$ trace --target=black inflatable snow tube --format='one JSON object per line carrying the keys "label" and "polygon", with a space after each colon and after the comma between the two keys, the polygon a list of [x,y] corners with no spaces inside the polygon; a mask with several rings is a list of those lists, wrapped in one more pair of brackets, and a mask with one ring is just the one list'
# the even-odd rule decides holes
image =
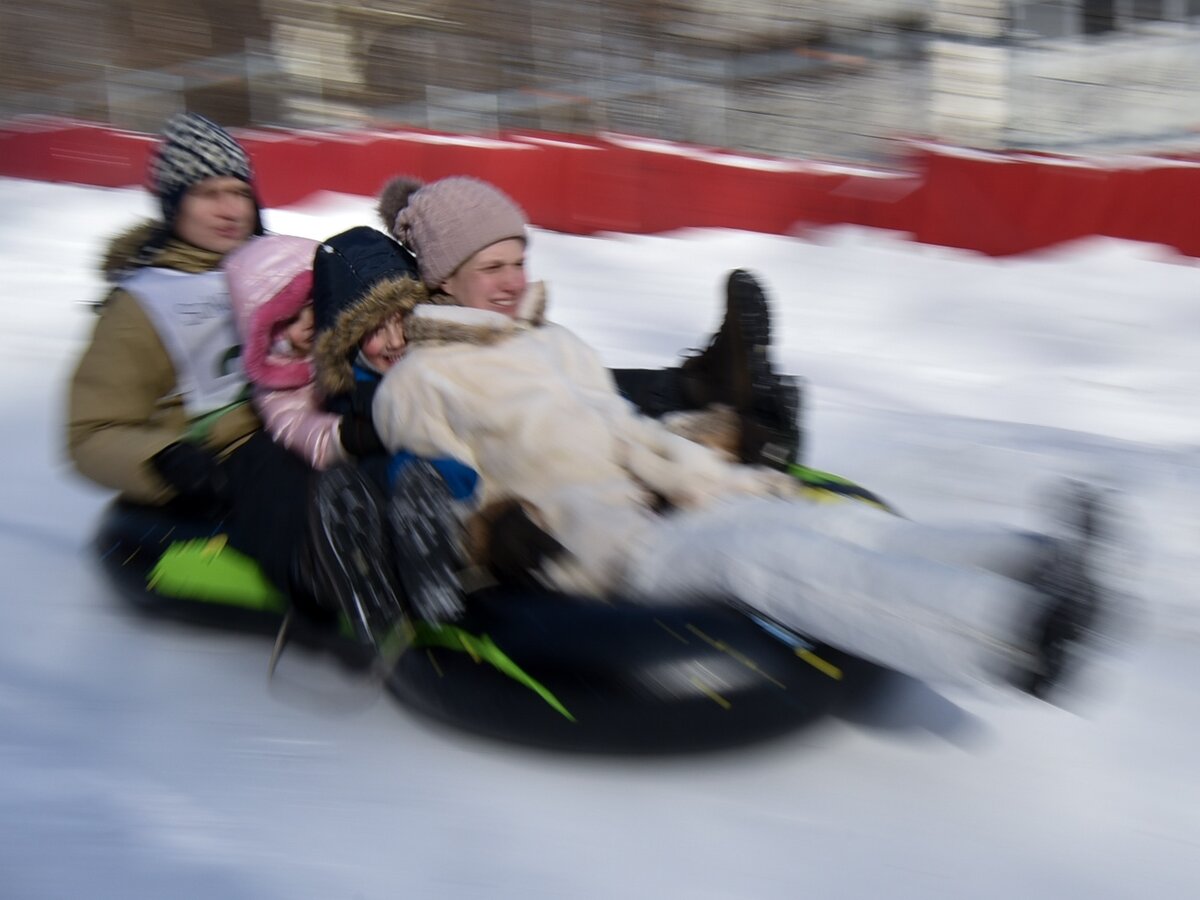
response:
{"label": "black inflatable snow tube", "polygon": [[[386,676],[387,687],[407,708],[447,724],[493,738],[558,749],[629,753],[684,752],[734,746],[786,733],[825,714],[851,681],[864,680],[871,667],[830,648],[818,645],[719,603],[663,607],[579,600],[550,592],[494,588],[472,594],[466,618],[451,629],[421,627]],[[181,541],[221,538],[213,522],[184,518],[163,510],[117,502],[106,509],[95,541],[104,569],[126,599],[145,612],[213,625],[272,632],[282,621],[282,605],[251,608],[220,600],[170,596],[150,584],[150,575],[166,548]],[[334,652],[352,650],[351,641],[331,626],[321,639]]]}

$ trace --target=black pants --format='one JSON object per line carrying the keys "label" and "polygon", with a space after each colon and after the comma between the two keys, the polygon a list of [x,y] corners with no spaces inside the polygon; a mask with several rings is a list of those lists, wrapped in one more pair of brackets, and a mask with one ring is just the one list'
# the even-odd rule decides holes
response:
{"label": "black pants", "polygon": [[313,473],[302,459],[274,442],[266,433],[259,431],[224,461],[234,498],[233,507],[226,520],[229,542],[233,547],[257,560],[265,575],[285,594],[289,589],[296,558],[306,543],[310,486]]}
{"label": "black pants", "polygon": [[610,369],[620,393],[631,402],[646,416],[657,418],[667,413],[689,408],[682,391],[679,368],[665,369]]}

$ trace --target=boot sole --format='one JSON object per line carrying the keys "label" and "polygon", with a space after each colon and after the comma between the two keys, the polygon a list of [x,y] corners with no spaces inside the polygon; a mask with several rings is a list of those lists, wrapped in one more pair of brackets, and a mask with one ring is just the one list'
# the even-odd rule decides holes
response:
{"label": "boot sole", "polygon": [[462,565],[463,555],[460,537],[461,525],[452,505],[453,500],[439,473],[427,463],[419,461],[410,464],[396,481],[387,513],[396,571],[416,620],[435,621],[453,621],[463,614],[462,592],[457,574]]}
{"label": "boot sole", "polygon": [[399,591],[390,571],[380,511],[382,505],[377,491],[356,472],[335,469],[326,472],[318,479],[315,498],[316,518],[313,524],[313,543],[316,557],[336,595],[336,599],[360,639],[374,645],[404,617]]}
{"label": "boot sole", "polygon": [[730,275],[727,290],[727,304],[736,308],[739,327],[746,347],[752,353],[759,347],[764,355],[771,339],[771,318],[767,299],[761,286],[753,276],[741,269],[735,271]]}
{"label": "boot sole", "polygon": [[744,461],[782,468],[798,458],[800,441],[798,421],[800,402],[800,389],[794,378],[776,373],[772,368],[769,356],[772,328],[769,302],[763,289],[756,279],[745,270],[735,270],[730,276],[727,289],[727,305],[736,312],[742,339],[743,362],[748,378],[748,396],[735,406],[764,431],[757,441],[751,441],[752,435],[747,435],[743,442],[741,454]]}
{"label": "boot sole", "polygon": [[1049,594],[1054,600],[1044,617],[1036,650],[1037,670],[1030,675],[1028,691],[1042,700],[1071,680],[1083,663],[1082,657],[1088,648],[1100,642],[1100,630],[1108,614],[1111,601],[1090,573],[1090,561],[1105,530],[1103,510],[1094,494],[1083,485],[1075,485],[1067,499],[1070,524],[1075,525],[1058,552],[1070,554],[1058,558],[1053,564],[1057,577],[1056,590]]}

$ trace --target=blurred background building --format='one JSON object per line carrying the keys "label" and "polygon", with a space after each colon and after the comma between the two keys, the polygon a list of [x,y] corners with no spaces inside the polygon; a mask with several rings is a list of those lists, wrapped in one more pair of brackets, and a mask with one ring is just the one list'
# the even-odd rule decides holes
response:
{"label": "blurred background building", "polygon": [[589,134],[612,131],[782,156],[885,162],[896,152],[896,138],[927,137],[988,149],[1019,148],[1087,152],[1168,148],[1200,138],[1200,0],[681,0],[321,0],[108,0],[43,0],[37,3],[11,1],[0,7],[0,118],[42,114],[67,116],[152,132],[170,112],[187,107],[234,126],[353,127],[381,123],[481,134],[520,129]]}

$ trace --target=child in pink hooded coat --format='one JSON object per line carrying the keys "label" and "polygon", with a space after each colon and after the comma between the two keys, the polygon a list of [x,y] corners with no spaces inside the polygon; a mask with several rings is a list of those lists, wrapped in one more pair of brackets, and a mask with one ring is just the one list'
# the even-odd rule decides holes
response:
{"label": "child in pink hooded coat", "polygon": [[313,259],[319,242],[296,236],[273,235],[256,238],[226,258],[224,265],[237,327],[242,340],[242,359],[253,393],[252,398],[267,431],[275,441],[304,459],[312,467],[321,471],[348,457],[340,437],[341,416],[324,411],[316,386],[312,357],[313,329],[312,301]]}

